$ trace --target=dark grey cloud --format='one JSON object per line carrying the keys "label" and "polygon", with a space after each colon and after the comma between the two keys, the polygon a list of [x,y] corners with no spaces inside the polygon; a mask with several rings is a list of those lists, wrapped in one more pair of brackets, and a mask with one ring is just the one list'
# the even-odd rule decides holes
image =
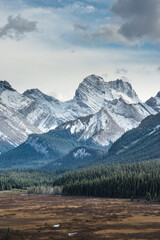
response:
{"label": "dark grey cloud", "polygon": [[37,31],[37,22],[33,21],[29,21],[28,19],[23,18],[19,15],[15,17],[11,16],[8,17],[8,21],[7,24],[0,28],[0,38],[13,38],[17,40],[19,40],[25,37],[25,34],[30,32]]}
{"label": "dark grey cloud", "polygon": [[118,17],[122,18],[124,22],[123,22],[118,31],[121,34],[130,40],[134,40],[149,39],[155,41],[159,41],[160,39],[160,0],[116,0],[112,6],[111,11],[115,13]]}
{"label": "dark grey cloud", "polygon": [[157,68],[157,71],[160,71],[160,64]]}

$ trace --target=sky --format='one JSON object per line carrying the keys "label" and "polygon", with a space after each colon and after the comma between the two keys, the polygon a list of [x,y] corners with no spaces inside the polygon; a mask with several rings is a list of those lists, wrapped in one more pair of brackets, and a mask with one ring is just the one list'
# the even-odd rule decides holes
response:
{"label": "sky", "polygon": [[0,79],[9,81],[12,86],[20,92],[33,88],[38,88],[45,93],[50,94],[62,101],[70,99],[74,96],[75,91],[79,84],[87,76],[93,74],[103,77],[105,81],[112,81],[118,79],[122,79],[130,82],[142,101],[146,100],[152,96],[155,96],[160,89],[160,0],[86,0],[84,1],[70,0],[0,0]]}

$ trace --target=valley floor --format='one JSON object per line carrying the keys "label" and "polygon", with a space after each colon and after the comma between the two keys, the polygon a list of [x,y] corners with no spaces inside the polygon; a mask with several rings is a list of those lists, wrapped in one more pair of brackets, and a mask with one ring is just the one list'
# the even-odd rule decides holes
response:
{"label": "valley floor", "polygon": [[[130,200],[95,198],[73,197],[50,196],[42,195],[12,194],[0,194],[0,240],[9,227],[11,230],[11,240],[21,239],[18,232],[16,230],[23,232],[26,240],[41,240],[43,239],[48,240],[52,239],[59,240],[75,239],[80,240],[126,240],[141,239],[145,240],[150,239],[156,240],[160,239],[160,204],[153,204],[141,202],[131,202]],[[54,229],[53,225],[57,225],[60,224],[60,227]],[[68,233],[78,233],[70,237]]]}

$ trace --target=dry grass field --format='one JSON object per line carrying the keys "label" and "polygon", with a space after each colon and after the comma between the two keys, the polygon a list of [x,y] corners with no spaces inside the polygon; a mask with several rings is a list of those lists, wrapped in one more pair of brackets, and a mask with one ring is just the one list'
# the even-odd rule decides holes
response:
{"label": "dry grass field", "polygon": [[[5,233],[8,227],[11,229],[11,240],[23,239],[19,237],[19,233],[21,230],[24,234],[25,239],[42,240],[52,240],[50,239],[61,240],[74,239],[81,240],[126,240],[141,239],[145,240],[150,239],[156,240],[160,239],[160,204],[153,204],[141,202],[132,202],[129,200],[96,198],[73,197],[50,196],[42,195],[8,194],[0,194],[0,240]],[[58,227],[52,227],[55,225],[61,225]]]}

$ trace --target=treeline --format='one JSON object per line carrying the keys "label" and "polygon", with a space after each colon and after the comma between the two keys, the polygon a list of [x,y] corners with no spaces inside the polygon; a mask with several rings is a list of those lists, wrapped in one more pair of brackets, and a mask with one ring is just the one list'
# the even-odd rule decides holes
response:
{"label": "treeline", "polygon": [[55,175],[50,172],[39,171],[35,170],[29,170],[23,171],[12,170],[8,171],[0,171],[0,191],[6,190],[17,189],[24,189],[24,190],[31,187],[48,186],[52,186],[53,182],[55,179]]}
{"label": "treeline", "polygon": [[17,189],[21,189],[28,190],[28,193],[45,194],[61,194],[65,195],[88,196],[100,197],[121,198],[131,198],[138,199],[145,198],[148,200],[152,199],[156,200],[160,200],[160,160],[155,161],[148,161],[131,164],[109,166],[105,166],[95,167],[84,170],[72,172],[65,174],[58,178],[54,174],[50,172],[38,171],[37,170],[19,171],[14,170],[8,171],[0,171],[0,191],[6,190]]}
{"label": "treeline", "polygon": [[123,198],[133,198],[137,199],[139,198],[156,199],[154,200],[160,199],[160,161],[158,160],[156,161],[150,161],[132,164],[119,165],[113,166],[105,166],[97,167],[82,171],[69,173],[59,178],[54,181],[54,186],[63,186],[63,194],[66,195],[89,196],[100,197]]}

